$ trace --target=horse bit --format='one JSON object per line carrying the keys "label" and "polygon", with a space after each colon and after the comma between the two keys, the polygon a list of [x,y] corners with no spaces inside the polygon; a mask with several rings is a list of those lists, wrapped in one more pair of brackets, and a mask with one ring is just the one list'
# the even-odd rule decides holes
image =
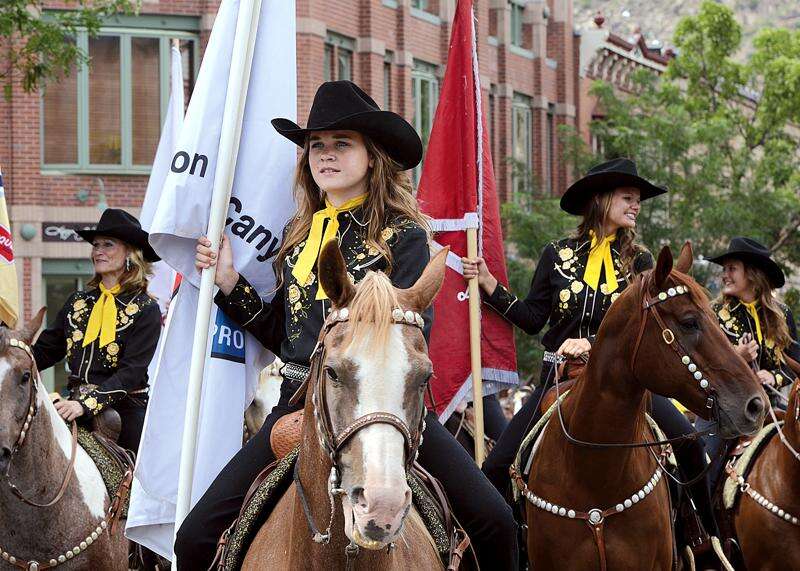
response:
{"label": "horse bit", "polygon": [[[37,385],[39,381],[39,375],[35,365],[35,358],[28,344],[15,338],[8,338],[9,346],[23,350],[31,360],[31,366],[28,372],[30,385],[27,414],[19,435],[14,445],[3,476],[7,484],[14,494],[25,503],[37,508],[50,507],[56,504],[63,496],[74,473],[74,467],[77,456],[77,425],[73,419],[71,425],[71,456],[68,468],[58,492],[53,499],[45,503],[39,503],[25,497],[15,484],[11,482],[9,474],[13,458],[23,445],[39,408],[36,401]],[[73,548],[44,563],[33,560],[25,562],[4,550],[0,546],[0,556],[3,560],[20,569],[31,571],[41,571],[52,568],[67,562],[86,550],[93,543],[97,540],[108,527],[108,522],[116,517],[116,503],[112,503],[108,514],[92,531],[86,538]]]}
{"label": "horse bit", "polygon": [[[394,427],[404,438],[406,457],[405,469],[409,470],[418,456],[419,447],[422,443],[425,421],[424,392],[420,397],[420,416],[414,433],[401,418],[391,413],[379,411],[366,414],[356,419],[339,432],[335,432],[326,401],[326,374],[324,365],[326,353],[324,341],[326,336],[336,325],[349,321],[350,313],[348,308],[332,310],[323,326],[316,346],[311,356],[311,368],[307,380],[315,380],[312,395],[313,412],[320,444],[328,455],[332,465],[327,485],[330,508],[330,514],[326,530],[322,533],[315,525],[299,474],[299,462],[295,463],[293,478],[314,543],[326,545],[330,542],[334,513],[334,496],[347,494],[341,487],[341,477],[338,465],[339,455],[345,444],[361,430],[374,424],[384,424]],[[413,311],[396,308],[392,311],[391,318],[393,324],[411,326],[423,330],[424,320],[420,314]],[[358,545],[352,540],[345,549],[349,568],[351,568],[359,551]],[[302,386],[292,399],[296,400],[303,390]]]}

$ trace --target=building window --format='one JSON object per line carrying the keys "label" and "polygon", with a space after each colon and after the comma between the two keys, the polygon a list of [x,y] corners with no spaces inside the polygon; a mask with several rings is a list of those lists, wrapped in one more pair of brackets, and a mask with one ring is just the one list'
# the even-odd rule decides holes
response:
{"label": "building window", "polygon": [[509,0],[510,14],[510,36],[511,44],[519,47],[523,47],[524,38],[523,33],[523,24],[524,2],[517,0]]}
{"label": "building window", "polygon": [[329,32],[325,44],[325,54],[324,81],[348,80],[353,81],[353,55],[355,47],[355,40],[333,32]]}
{"label": "building window", "polygon": [[184,86],[190,93],[194,83],[197,35],[186,32],[147,30],[124,30],[105,29],[91,39],[86,32],[80,32],[74,42],[91,57],[91,64],[74,69],[70,75],[45,87],[41,99],[42,170],[121,173],[130,172],[146,174],[151,168],[167,107],[170,86],[169,69],[171,38],[179,38],[184,64]]}
{"label": "building window", "polygon": [[552,195],[554,190],[553,179],[553,163],[556,152],[556,133],[555,110],[555,104],[549,102],[547,111],[546,120],[545,162],[544,166],[545,170],[545,191],[548,195]]}
{"label": "building window", "polygon": [[[422,138],[423,150],[426,150],[432,127],[439,94],[439,81],[437,77],[437,66],[415,59],[412,74],[412,92],[414,111],[412,124]],[[421,165],[415,171],[415,178],[417,181],[421,170]]]}
{"label": "building window", "polygon": [[531,97],[514,92],[512,107],[512,140],[513,176],[512,187],[515,199],[525,205],[532,191],[531,185],[532,175],[532,120]]}
{"label": "building window", "polygon": [[385,54],[383,68],[383,88],[384,92],[383,109],[386,110],[391,110],[392,106],[392,72],[393,52],[387,51]]}
{"label": "building window", "polygon": [[411,7],[423,10],[427,10],[428,8],[429,1],[427,0],[412,0],[411,5]]}

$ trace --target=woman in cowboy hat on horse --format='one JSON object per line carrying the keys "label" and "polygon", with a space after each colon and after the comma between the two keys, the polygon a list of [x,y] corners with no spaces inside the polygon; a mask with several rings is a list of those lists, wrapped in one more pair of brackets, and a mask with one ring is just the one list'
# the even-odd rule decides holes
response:
{"label": "woman in cowboy hat on horse", "polygon": [[[549,243],[545,248],[537,265],[527,297],[520,300],[494,278],[481,258],[471,260],[463,257],[465,279],[477,277],[487,304],[526,333],[536,335],[549,321],[549,328],[542,339],[546,352],[539,385],[523,407],[515,416],[485,461],[483,470],[496,487],[504,494],[511,483],[508,470],[523,438],[540,417],[539,407],[542,396],[550,386],[555,372],[553,353],[574,360],[588,357],[593,341],[605,314],[635,274],[653,266],[652,256],[636,240],[635,228],[641,202],[667,192],[638,175],[635,163],[631,159],[620,158],[597,165],[567,189],[560,202],[563,211],[582,217],[575,234]],[[693,427],[668,399],[653,395],[653,416],[670,438],[693,433]],[[703,445],[691,440],[675,447],[683,471],[691,478],[705,468]],[[695,502],[700,504],[704,522],[710,532],[713,528],[713,518],[705,482],[701,480],[692,490]]]}
{"label": "woman in cowboy hat on horse", "polygon": [[[246,493],[257,474],[276,458],[270,446],[271,429],[279,418],[302,407],[302,403],[292,406],[288,402],[308,373],[310,358],[331,304],[315,275],[317,258],[323,244],[335,238],[355,282],[360,281],[372,269],[386,272],[395,287],[408,288],[416,282],[429,260],[428,225],[413,196],[407,170],[415,167],[422,158],[422,144],[413,127],[397,114],[380,110],[375,101],[349,80],[323,83],[317,91],[305,129],[286,119],[273,119],[275,129],[303,149],[294,180],[298,210],[285,229],[283,241],[274,266],[279,286],[271,303],[264,303],[244,278],[233,268],[230,245],[224,237],[218,255],[210,250],[207,238],[198,240],[196,265],[200,269],[217,264],[216,282],[220,289],[216,302],[226,314],[252,333],[284,362],[280,401],[267,418],[260,432],[229,462],[191,512],[177,534],[175,549],[181,569],[207,569],[214,557],[218,538],[237,516]],[[418,461],[441,481],[482,562],[489,568],[517,569],[516,527],[510,509],[463,449],[430,412]],[[425,335],[429,332],[433,312],[425,312]]]}
{"label": "woman in cowboy hat on horse", "polygon": [[[778,389],[792,384],[796,378],[794,371],[787,365],[786,356],[800,362],[800,346],[797,341],[796,325],[791,310],[777,299],[774,291],[786,284],[782,268],[772,259],[769,249],[751,238],[737,237],[731,239],[728,250],[708,260],[722,267],[721,295],[711,304],[721,327],[738,352],[752,367],[763,384]],[[715,434],[706,437],[709,455],[715,459],[722,442]],[[697,429],[705,429],[712,426],[713,422],[700,420]],[[721,462],[714,470],[716,474],[721,467]]]}
{"label": "woman in cowboy hat on horse", "polygon": [[157,302],[146,293],[152,262],[160,260],[148,243],[148,236],[135,217],[120,209],[106,209],[95,230],[81,230],[77,233],[92,246],[92,258],[95,274],[85,291],[78,291],[71,295],[49,328],[43,331],[32,348],[38,369],[43,370],[66,358],[69,369],[69,399],[56,401],[55,405],[61,417],[68,421],[91,418],[111,406],[120,414],[122,422],[119,445],[134,452],[138,450],[148,398],[148,366],[155,352],[161,328],[161,315]]}

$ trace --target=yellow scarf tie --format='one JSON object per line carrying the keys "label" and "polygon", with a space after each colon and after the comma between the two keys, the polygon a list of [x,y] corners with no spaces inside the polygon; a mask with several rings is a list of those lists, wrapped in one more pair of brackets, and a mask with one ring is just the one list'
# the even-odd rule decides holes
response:
{"label": "yellow scarf tie", "polygon": [[[309,235],[293,269],[292,274],[301,286],[305,284],[315,265],[322,247],[331,240],[336,239],[339,227],[338,217],[339,213],[351,210],[361,205],[366,201],[367,195],[365,194],[348,201],[337,208],[326,199],[326,208],[315,213],[313,217]],[[316,300],[329,299],[320,285],[317,290]],[[324,221],[329,221],[326,227]]]}
{"label": "yellow scarf tie", "polygon": [[100,348],[114,341],[116,334],[116,319],[117,315],[115,297],[114,297],[120,290],[119,284],[108,290],[101,282],[100,287],[101,295],[95,304],[90,314],[83,341],[84,348],[100,336]]}
{"label": "yellow scarf tie", "polygon": [[604,267],[605,281],[607,288],[606,294],[610,294],[618,289],[619,285],[614,272],[614,265],[611,250],[611,243],[617,239],[615,235],[606,236],[600,244],[598,245],[594,232],[590,231],[591,239],[591,248],[586,268],[584,273],[583,280],[589,286],[596,291],[599,283],[601,271]]}
{"label": "yellow scarf tie", "polygon": [[753,318],[755,323],[757,339],[760,345],[763,340],[762,331],[759,317],[757,309],[757,301],[749,303],[741,301],[745,307],[747,311]]}

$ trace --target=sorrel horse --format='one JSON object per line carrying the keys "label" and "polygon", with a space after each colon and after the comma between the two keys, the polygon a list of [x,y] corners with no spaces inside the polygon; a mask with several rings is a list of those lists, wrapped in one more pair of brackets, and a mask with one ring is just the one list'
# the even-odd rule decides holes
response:
{"label": "sorrel horse", "polygon": [[752,468],[746,479],[739,482],[742,492],[734,518],[734,525],[744,561],[748,569],[769,571],[788,569],[800,569],[800,380],[795,380],[791,390],[783,427],[771,439],[753,460]]}
{"label": "sorrel horse", "polygon": [[518,475],[513,475],[524,496],[528,530],[527,552],[533,569],[673,569],[673,536],[668,489],[661,464],[661,447],[634,447],[630,444],[653,440],[645,418],[648,390],[677,399],[700,416],[717,415],[724,437],[757,431],[763,421],[766,399],[754,373],[736,353],[719,328],[704,293],[687,274],[693,260],[690,244],[684,245],[674,271],[671,251],[665,247],[659,254],[655,269],[639,276],[614,303],[602,323],[584,371],[547,424],[538,444],[527,483]]}
{"label": "sorrel horse", "polygon": [[94,569],[127,570],[128,543],[123,534],[122,526],[114,526],[109,513],[111,502],[100,474],[92,460],[76,442],[75,425],[70,431],[55,409],[40,378],[29,346],[42,323],[44,308],[20,330],[0,329],[0,478],[0,556],[0,567],[8,565],[33,571],[54,567],[76,570]]}
{"label": "sorrel horse", "polygon": [[[406,290],[395,289],[383,273],[369,273],[356,287],[351,284],[344,261],[335,243],[328,243],[320,255],[319,280],[334,306],[320,334],[319,346],[312,359],[306,394],[300,452],[293,484],[278,503],[252,543],[244,561],[244,570],[355,569],[438,569],[442,566],[433,542],[414,507],[405,476],[416,456],[424,425],[423,395],[432,371],[423,334],[421,313],[431,304],[443,281],[446,251],[433,258],[415,285]],[[335,496],[341,496],[341,509],[336,509]]]}

